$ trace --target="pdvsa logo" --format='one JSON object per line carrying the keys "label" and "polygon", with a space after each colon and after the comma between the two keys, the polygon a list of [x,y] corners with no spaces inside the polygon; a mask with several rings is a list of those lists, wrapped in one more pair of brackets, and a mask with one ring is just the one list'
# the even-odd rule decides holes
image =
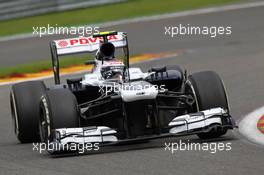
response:
{"label": "pdvsa logo", "polygon": [[[103,38],[102,37],[98,37],[92,38],[94,37],[90,37],[86,38],[77,38],[66,40],[61,40],[57,43],[59,47],[63,48],[69,46],[82,45],[86,45],[103,42]],[[115,35],[110,35],[112,36],[108,36],[108,40],[111,41],[118,40],[118,37]]]}
{"label": "pdvsa logo", "polygon": [[64,40],[62,40],[58,42],[58,46],[63,47],[67,47],[68,46],[68,42]]}

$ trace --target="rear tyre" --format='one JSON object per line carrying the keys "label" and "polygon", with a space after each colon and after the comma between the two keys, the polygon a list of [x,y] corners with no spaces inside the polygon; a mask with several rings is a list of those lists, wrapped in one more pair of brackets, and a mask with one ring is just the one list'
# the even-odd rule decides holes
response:
{"label": "rear tyre", "polygon": [[166,68],[168,70],[175,70],[180,72],[181,76],[183,76],[183,71],[181,67],[177,65],[167,65]]}
{"label": "rear tyre", "polygon": [[[167,73],[163,76],[166,76],[166,74],[169,78],[169,80],[165,81],[161,81],[160,86],[166,85],[164,87],[170,91],[178,92],[180,91],[181,93],[182,89],[184,80],[184,75],[183,71],[180,66],[176,65],[167,65],[166,68]],[[177,115],[182,114],[174,110],[159,110],[160,122],[161,126],[162,126],[166,127]],[[169,98],[171,99],[165,98],[167,99],[162,99],[158,100],[158,105],[163,106],[178,106],[179,101],[174,99],[175,98]]]}
{"label": "rear tyre", "polygon": [[33,81],[29,82],[24,82],[13,85],[11,89],[10,96],[10,101],[11,111],[15,132],[18,140],[22,143],[37,142],[40,140],[38,124],[39,118],[39,106],[40,98],[45,92],[46,88],[43,82],[41,81]]}
{"label": "rear tyre", "polygon": [[40,108],[40,116],[39,125],[41,140],[43,142],[53,141],[53,137],[52,132],[53,129],[64,128],[72,128],[79,127],[80,125],[80,121],[79,123],[80,118],[78,106],[77,101],[75,97],[71,91],[67,89],[51,89],[53,90],[46,91],[46,93],[41,97]]}
{"label": "rear tyre", "polygon": [[[203,71],[205,72],[200,72],[190,75],[187,82],[187,86],[188,86],[192,89],[196,102],[196,107],[197,111],[199,111],[206,110],[211,108],[220,107],[224,109],[229,111],[229,108],[228,101],[226,93],[223,82],[218,74],[212,71]],[[199,138],[204,139],[208,139],[217,138],[225,134],[226,134],[227,130],[220,127],[215,127],[215,128],[209,131],[209,132],[197,134]]]}

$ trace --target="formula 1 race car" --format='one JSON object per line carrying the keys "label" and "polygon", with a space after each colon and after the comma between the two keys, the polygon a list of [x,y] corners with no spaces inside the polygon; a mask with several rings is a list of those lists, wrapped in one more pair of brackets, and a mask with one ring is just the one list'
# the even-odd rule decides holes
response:
{"label": "formula 1 race car", "polygon": [[[195,134],[202,139],[216,138],[226,134],[227,130],[235,128],[235,123],[230,115],[228,101],[223,83],[219,75],[212,71],[204,71],[189,75],[177,65],[172,65],[150,68],[147,72],[143,73],[140,68],[129,66],[129,54],[127,34],[123,32],[102,32],[93,36],[69,39],[55,40],[50,43],[55,83],[52,87],[47,88],[42,81],[32,81],[19,83],[12,86],[10,98],[11,108],[16,136],[21,143],[34,142],[47,142],[64,146],[70,144],[97,143],[101,145],[116,144],[126,142],[146,140],[165,137],[181,136]],[[59,68],[59,56],[80,53],[95,53],[95,59],[85,63],[93,66],[92,71],[84,75],[84,77],[67,79],[65,84],[61,84]]]}

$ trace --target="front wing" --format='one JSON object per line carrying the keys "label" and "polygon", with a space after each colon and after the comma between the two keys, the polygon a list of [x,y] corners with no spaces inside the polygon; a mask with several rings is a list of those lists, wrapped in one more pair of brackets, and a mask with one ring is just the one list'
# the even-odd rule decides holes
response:
{"label": "front wing", "polygon": [[[175,117],[168,125],[168,132],[163,133],[158,135],[151,135],[145,136],[129,139],[125,139],[119,140],[116,135],[117,131],[113,129],[106,126],[101,126],[73,128],[62,128],[53,130],[54,140],[50,143],[60,145],[60,147],[64,147],[65,145],[72,144],[98,143],[103,146],[106,145],[113,145],[125,142],[132,142],[142,140],[148,140],[166,137],[172,137],[190,135],[200,133],[207,132],[214,128],[219,127],[230,129],[236,127],[235,123],[232,118],[228,113],[228,112],[221,108],[214,108],[198,112]],[[59,150],[53,150],[50,152],[55,152]]]}

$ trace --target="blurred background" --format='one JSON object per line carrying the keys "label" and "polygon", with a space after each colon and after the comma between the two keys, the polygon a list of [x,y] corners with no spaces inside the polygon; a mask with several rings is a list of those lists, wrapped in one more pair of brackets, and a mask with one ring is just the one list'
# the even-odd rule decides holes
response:
{"label": "blurred background", "polygon": [[1,0],[0,3],[0,20],[3,20],[15,18],[20,18],[28,16],[38,15],[53,12],[58,12],[62,11],[75,9],[80,8],[84,8],[98,5],[102,5],[111,3],[115,3],[124,1],[126,0]]}

